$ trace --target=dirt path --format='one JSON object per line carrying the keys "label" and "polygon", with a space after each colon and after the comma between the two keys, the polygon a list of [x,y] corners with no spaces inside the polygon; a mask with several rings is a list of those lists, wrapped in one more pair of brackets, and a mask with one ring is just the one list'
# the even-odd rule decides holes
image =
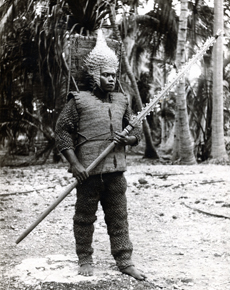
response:
{"label": "dirt path", "polygon": [[16,246],[15,241],[21,234],[60,194],[68,183],[74,181],[66,171],[67,166],[61,164],[12,169],[6,168],[0,168],[1,199],[0,203],[1,253],[1,268],[2,276],[0,289],[4,290],[25,289],[141,289],[230,290],[230,166],[212,165],[180,166],[176,165],[154,165],[149,161],[144,160],[137,156],[128,156],[129,167],[126,175],[128,182],[128,189],[127,193],[130,229],[130,235],[135,248],[133,258],[137,266],[147,274],[148,278],[146,282],[139,282],[118,272],[113,259],[110,254],[109,241],[104,223],[102,210],[99,208],[97,221],[95,227],[94,244],[95,275],[90,278],[78,276],[74,242],[72,231],[72,218],[74,209],[75,195],[74,191],[31,233],[20,243]]}

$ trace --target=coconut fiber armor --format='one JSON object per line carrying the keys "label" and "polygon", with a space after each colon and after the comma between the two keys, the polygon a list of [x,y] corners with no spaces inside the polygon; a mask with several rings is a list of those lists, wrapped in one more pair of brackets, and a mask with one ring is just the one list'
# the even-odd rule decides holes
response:
{"label": "coconut fiber armor", "polygon": [[[120,132],[123,130],[122,125],[123,117],[128,107],[128,101],[127,97],[120,93],[110,93],[110,102],[104,102],[96,97],[94,94],[85,91],[80,93],[74,92],[69,93],[74,96],[77,110],[79,116],[77,140],[75,152],[81,164],[86,168],[107,148],[113,139],[114,133],[116,131]],[[126,167],[125,150],[123,146],[116,146],[97,167],[90,172],[90,175],[121,171],[125,171]]]}
{"label": "coconut fiber armor", "polygon": [[110,238],[111,249],[111,253],[113,256],[119,269],[123,269],[129,266],[134,265],[131,259],[133,248],[132,244],[129,238],[127,215],[127,201],[125,193],[127,186],[126,180],[122,172],[117,172],[113,173],[91,176],[89,177],[86,182],[81,185],[78,185],[77,190],[77,199],[74,220],[74,233],[76,241],[76,251],[79,259],[78,263],[81,265],[88,263],[93,263],[92,253],[93,255],[92,240],[94,228],[93,224],[97,219],[96,215],[99,199],[105,215],[105,221],[107,226],[107,230]]}

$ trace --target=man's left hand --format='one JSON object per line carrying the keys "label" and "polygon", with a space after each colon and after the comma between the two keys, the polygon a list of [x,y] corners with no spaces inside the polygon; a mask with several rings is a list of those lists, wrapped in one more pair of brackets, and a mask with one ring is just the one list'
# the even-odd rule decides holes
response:
{"label": "man's left hand", "polygon": [[114,141],[114,143],[120,145],[124,146],[129,145],[133,145],[136,141],[136,137],[134,136],[124,136],[120,133],[119,132],[115,132]]}

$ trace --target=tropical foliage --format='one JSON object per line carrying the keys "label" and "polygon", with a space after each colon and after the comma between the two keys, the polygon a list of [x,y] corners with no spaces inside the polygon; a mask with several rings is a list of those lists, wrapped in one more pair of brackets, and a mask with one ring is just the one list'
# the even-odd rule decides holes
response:
{"label": "tropical foliage", "polygon": [[[154,0],[152,10],[145,15],[138,15],[138,5],[146,1],[117,1],[113,11],[109,8],[114,1],[95,0],[89,1],[80,0],[74,1],[64,1],[58,0],[42,1],[6,0],[0,8],[0,19],[1,23],[0,36],[2,44],[0,51],[1,56],[0,65],[0,104],[1,108],[0,133],[1,142],[8,142],[9,154],[30,154],[32,158],[29,162],[37,162],[38,157],[42,157],[39,162],[45,162],[54,147],[54,129],[57,117],[65,102],[65,97],[69,87],[69,75],[63,55],[68,47],[68,36],[75,33],[90,35],[101,26],[106,27],[112,37],[117,38],[116,31],[112,30],[110,18],[119,15],[119,33],[123,41],[127,58],[127,63],[123,68],[122,82],[126,83],[125,88],[134,96],[133,107],[135,111],[141,110],[137,106],[138,101],[137,94],[141,95],[141,104],[147,103],[158,90],[163,86],[172,70],[176,69],[175,64],[176,49],[178,30],[178,17],[171,0]],[[212,81],[210,74],[212,66],[210,59],[211,49],[200,63],[201,74],[193,84],[187,77],[185,87],[189,125],[195,146],[194,151],[197,160],[203,161],[210,157],[211,151]],[[208,6],[200,5],[200,1],[189,2],[188,32],[187,36],[186,53],[188,57],[194,54],[208,36],[212,35],[213,9]],[[176,95],[173,91],[167,100],[161,102],[148,119],[148,123],[151,129],[151,139],[155,146],[162,146],[168,143],[174,126],[176,110]],[[224,80],[224,114],[225,134],[229,134],[229,90],[229,56],[225,59]],[[229,1],[225,1],[225,15],[229,15]],[[137,81],[138,85],[138,92],[133,92],[134,85],[130,83]],[[131,68],[127,79],[127,65]],[[226,21],[226,32],[230,22]],[[42,138],[42,145],[38,144]],[[55,154],[55,159],[60,158]]]}
{"label": "tropical foliage", "polygon": [[[25,4],[22,11],[20,5],[16,7],[20,10],[13,11],[4,28],[3,35],[4,44],[2,52],[1,71],[1,109],[4,113],[4,123],[1,124],[1,133],[2,138],[10,140],[10,153],[15,148],[19,148],[25,155],[32,151],[37,151],[34,143],[37,136],[38,131],[43,133],[47,144],[41,152],[37,152],[37,157],[44,155],[44,162],[54,146],[54,137],[53,130],[57,116],[60,111],[61,89],[60,89],[62,74],[61,54],[63,23],[67,22],[62,20],[63,14],[60,10],[59,5],[39,6],[36,2],[32,3],[25,8]],[[24,142],[17,143],[19,136],[25,138]],[[48,18],[48,11],[50,8],[50,13]],[[23,1],[18,1],[19,5]]]}

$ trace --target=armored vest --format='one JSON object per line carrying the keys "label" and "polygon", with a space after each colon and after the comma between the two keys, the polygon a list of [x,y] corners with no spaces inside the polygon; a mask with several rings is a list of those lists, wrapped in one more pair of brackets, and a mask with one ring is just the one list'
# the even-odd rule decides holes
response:
{"label": "armored vest", "polygon": [[[104,102],[91,93],[86,91],[78,93],[76,92],[71,92],[75,99],[76,106],[79,117],[79,121],[77,127],[77,140],[75,152],[79,160],[86,169],[108,146],[111,142],[116,131],[121,132],[123,129],[122,125],[123,123],[123,117],[127,109],[128,103],[127,97],[120,93],[110,93],[110,102]],[[121,171],[126,171],[126,165],[125,150],[124,146],[116,146],[95,169],[90,172],[91,175]]]}

